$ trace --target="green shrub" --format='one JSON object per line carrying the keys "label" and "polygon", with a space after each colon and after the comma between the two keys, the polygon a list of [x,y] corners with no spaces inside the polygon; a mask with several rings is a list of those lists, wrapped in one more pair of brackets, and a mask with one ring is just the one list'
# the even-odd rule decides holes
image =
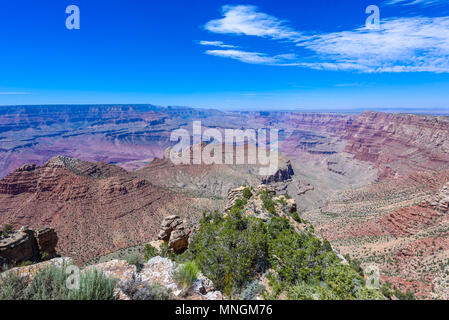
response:
{"label": "green shrub", "polygon": [[160,249],[160,256],[166,258],[171,259],[169,260],[175,261],[176,257],[172,250],[168,245],[168,244],[164,242],[161,246]]}
{"label": "green shrub", "polygon": [[256,280],[252,282],[243,290],[243,291],[241,296],[243,300],[255,300],[256,297],[261,294],[265,291],[265,287],[262,285]]}
{"label": "green shrub", "polygon": [[144,262],[141,255],[138,253],[131,253],[127,255],[125,259],[129,265],[133,265],[136,266],[137,270],[139,271],[142,269]]}
{"label": "green shrub", "polygon": [[225,290],[228,295],[234,292],[239,292],[244,285],[255,276],[256,272],[263,271],[267,265],[267,251],[266,228],[264,224],[260,219],[252,218],[243,218],[239,213],[230,213],[226,219],[219,219],[215,222],[209,219],[205,219],[201,221],[200,229],[196,237],[191,241],[191,249],[201,270],[214,284],[219,290]]}
{"label": "green shrub", "polygon": [[14,230],[13,226],[9,224],[5,224],[3,227],[2,231],[2,235],[3,237],[7,237],[14,232]]}
{"label": "green shrub", "polygon": [[234,206],[231,208],[230,212],[233,213],[238,213],[242,211],[246,205],[247,204],[247,200],[245,199],[237,199],[235,202]]}
{"label": "green shrub", "polygon": [[394,294],[394,289],[393,291],[392,286],[390,282],[386,282],[382,284],[381,289],[382,294],[387,298],[390,299],[392,298]]}
{"label": "green shrub", "polygon": [[268,210],[271,214],[275,214],[276,213],[275,208],[275,204],[272,198],[272,197],[271,193],[267,190],[264,190],[262,193],[261,198],[264,208]]}
{"label": "green shrub", "polygon": [[[381,297],[381,294],[376,295],[368,291],[360,291],[364,289],[363,279],[352,267],[342,265],[327,241],[322,242],[311,234],[305,233],[300,234],[296,233],[285,218],[273,218],[268,224],[268,232],[270,236],[269,245],[269,259],[271,266],[278,274],[278,278],[285,287],[291,287],[290,294],[291,297],[300,297],[306,299],[313,297],[320,297],[320,299],[354,299],[363,294],[366,297]],[[325,283],[324,287],[321,283]]]}
{"label": "green shrub", "polygon": [[68,300],[116,300],[115,288],[116,282],[115,280],[107,277],[100,271],[96,270],[84,272],[81,276],[80,281],[80,285],[79,289],[69,290]]}
{"label": "green shrub", "polygon": [[299,223],[303,223],[303,222],[298,213],[299,212],[294,211],[296,212],[291,213],[291,217],[297,222]]}
{"label": "green shrub", "polygon": [[351,267],[358,272],[358,274],[362,277],[364,277],[365,274],[363,269],[361,266],[361,261],[356,260],[352,260],[349,254],[344,255],[344,257],[348,262]]}
{"label": "green shrub", "polygon": [[197,278],[199,271],[199,269],[195,262],[190,261],[180,266],[175,272],[174,277],[177,283],[180,285],[184,286],[185,288],[189,288]]}
{"label": "green shrub", "polygon": [[287,205],[287,202],[285,198],[284,197],[280,197],[277,201],[279,204],[283,205]]}
{"label": "green shrub", "polygon": [[325,286],[321,286],[320,283],[314,282],[300,282],[299,284],[287,288],[287,295],[288,299],[293,300],[314,300],[318,299],[323,300],[336,300],[337,298],[332,291]]}
{"label": "green shrub", "polygon": [[80,273],[79,285],[79,289],[68,289],[67,282],[70,273],[66,272],[66,266],[58,267],[53,265],[38,272],[26,289],[26,299],[33,300],[116,300],[114,292],[115,286],[115,280],[107,277],[103,273],[96,270]]}
{"label": "green shrub", "polygon": [[119,287],[122,291],[125,294],[132,300],[167,300],[172,299],[171,292],[164,287],[156,283],[150,284],[134,279],[127,280],[119,284]]}
{"label": "green shrub", "polygon": [[144,259],[147,263],[148,261],[148,260],[154,257],[159,255],[159,253],[157,249],[150,244],[146,244],[144,247],[143,251]]}
{"label": "green shrub", "polygon": [[12,272],[8,272],[0,275],[0,300],[21,300],[25,299],[25,293],[28,283],[27,278],[19,276]]}
{"label": "green shrub", "polygon": [[395,289],[394,294],[399,300],[416,300],[414,293],[409,289],[404,293],[401,291],[397,289]]}
{"label": "green shrub", "polygon": [[205,215],[200,221],[200,227],[198,233],[191,240],[189,253],[197,263],[204,275],[211,279],[217,289],[221,290],[228,296],[240,295],[249,298],[254,296],[255,285],[251,282],[268,268],[272,268],[274,272],[267,276],[271,287],[270,294],[264,294],[265,298],[276,299],[283,291],[292,299],[380,299],[384,298],[379,290],[368,290],[365,285],[362,276],[354,269],[357,265],[348,266],[342,265],[328,241],[321,241],[309,231],[297,233],[286,218],[273,217],[266,223],[260,219],[252,217],[244,217],[238,212],[230,212],[226,218],[217,214]]}
{"label": "green shrub", "polygon": [[40,256],[41,260],[41,261],[45,261],[49,260],[50,256],[47,252],[41,252]]}
{"label": "green shrub", "polygon": [[243,195],[244,199],[249,200],[252,196],[253,195],[250,188],[248,187],[246,187],[243,191]]}
{"label": "green shrub", "polygon": [[24,267],[32,265],[33,263],[32,261],[26,260],[28,261],[24,261],[19,264],[19,267]]}
{"label": "green shrub", "polygon": [[66,285],[67,275],[64,268],[57,267],[53,265],[46,268],[37,273],[29,285],[26,291],[27,299],[32,300],[67,300],[69,295],[69,290]]}

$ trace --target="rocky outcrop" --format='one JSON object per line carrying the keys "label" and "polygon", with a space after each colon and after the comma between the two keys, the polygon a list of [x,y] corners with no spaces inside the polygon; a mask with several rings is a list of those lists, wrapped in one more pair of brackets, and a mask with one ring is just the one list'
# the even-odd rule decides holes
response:
{"label": "rocky outcrop", "polygon": [[[246,216],[253,216],[261,219],[265,221],[269,220],[273,215],[288,217],[287,218],[291,219],[291,214],[297,212],[297,205],[295,200],[291,198],[287,198],[284,194],[277,195],[276,190],[270,185],[260,185],[254,188],[243,186],[229,191],[226,209],[227,213],[236,204],[238,200],[244,200],[244,206],[241,212]],[[274,208],[275,213],[271,212],[264,204],[264,193],[268,193],[270,195]],[[252,194],[249,199],[244,197],[243,193],[245,189],[250,189]]]}
{"label": "rocky outcrop", "polygon": [[[95,270],[102,272],[105,276],[116,280],[116,293],[119,300],[130,300],[135,297],[127,296],[122,290],[122,285],[128,282],[132,282],[136,281],[142,285],[148,285],[157,284],[169,290],[174,299],[217,300],[223,300],[223,296],[221,292],[216,290],[211,280],[199,273],[193,283],[189,288],[184,288],[177,283],[174,276],[177,269],[181,266],[167,258],[158,256],[152,258],[143,266],[141,270],[137,270],[136,266],[128,264],[125,260],[113,260],[106,262],[85,267],[80,270],[81,273],[88,272]],[[61,267],[65,267],[73,264],[73,259],[65,257],[63,258],[57,258],[43,262],[23,267],[17,267],[9,270],[5,273],[1,273],[0,277],[9,272],[14,273],[20,277],[24,277],[31,281],[37,273],[51,266]]]}
{"label": "rocky outcrop", "polygon": [[430,201],[430,205],[435,209],[439,211],[444,213],[448,213],[449,211],[449,183],[448,181],[442,188],[438,194]]}
{"label": "rocky outcrop", "polygon": [[181,297],[181,295],[188,296],[192,298],[198,299],[219,300],[223,299],[221,292],[216,291],[211,281],[200,273],[190,288],[182,288],[176,281],[174,277],[177,268],[182,267],[169,259],[157,256],[150,259],[143,267],[137,277],[140,280],[147,283],[156,283],[163,286],[171,291],[175,297]]}
{"label": "rocky outcrop", "polygon": [[227,198],[226,206],[225,210],[227,211],[231,209],[235,204],[238,199],[242,199],[243,197],[243,192],[246,187],[244,186],[243,186],[229,190]]}
{"label": "rocky outcrop", "polygon": [[43,227],[37,231],[36,236],[37,244],[39,251],[41,255],[45,254],[47,258],[52,258],[56,256],[56,247],[58,240],[57,234],[56,233],[54,229],[49,227]]}
{"label": "rocky outcrop", "polygon": [[175,280],[174,275],[179,265],[167,258],[158,256],[152,258],[144,265],[140,271],[137,271],[135,266],[129,265],[126,261],[114,260],[108,262],[87,267],[85,270],[91,270],[95,269],[100,270],[107,276],[117,280],[117,288],[120,300],[130,300],[134,297],[128,297],[120,288],[123,283],[127,281],[138,281],[141,285],[148,284],[157,284],[163,286],[171,292],[175,299],[187,298],[192,299],[206,299],[215,300],[222,299],[221,292],[216,291],[211,281],[200,273],[190,288],[183,288]]}
{"label": "rocky outcrop", "polygon": [[157,283],[171,290],[175,296],[178,296],[183,289],[179,287],[174,278],[174,274],[176,267],[175,263],[169,259],[157,256],[150,259],[143,267],[140,273],[139,278],[141,281],[151,283]]}
{"label": "rocky outcrop", "polygon": [[57,244],[58,238],[54,230],[54,229],[47,227],[40,229],[36,232],[26,226],[6,237],[0,237],[0,257],[3,263],[14,266],[26,261],[38,261],[43,258],[47,259],[56,257],[56,252],[55,248]]}
{"label": "rocky outcrop", "polygon": [[10,269],[1,275],[3,275],[9,272],[14,273],[19,276],[28,278],[30,281],[38,273],[43,270],[51,266],[61,267],[69,265],[73,263],[72,259],[68,257],[57,257],[59,258],[54,258],[50,260],[22,267],[18,267]]}
{"label": "rocky outcrop", "polygon": [[287,161],[284,166],[278,169],[273,175],[269,176],[266,177],[262,179],[262,184],[268,184],[284,182],[291,180],[294,173],[293,168],[290,161]]}
{"label": "rocky outcrop", "polygon": [[161,229],[158,236],[158,239],[167,242],[169,247],[176,252],[180,252],[188,247],[188,241],[190,234],[190,230],[184,226],[183,221],[179,216],[175,215],[171,215],[164,218],[161,224]]}

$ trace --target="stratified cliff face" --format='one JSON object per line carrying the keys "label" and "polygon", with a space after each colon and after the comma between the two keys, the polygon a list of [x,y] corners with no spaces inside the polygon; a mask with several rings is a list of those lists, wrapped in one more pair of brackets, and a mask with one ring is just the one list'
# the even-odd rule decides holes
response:
{"label": "stratified cliff face", "polygon": [[62,155],[77,158],[86,161],[98,161],[117,164],[127,169],[135,169],[141,167],[156,157],[161,157],[164,151],[170,145],[169,138],[171,132],[190,121],[208,118],[213,120],[221,112],[210,110],[206,112],[189,108],[165,108],[149,105],[97,105],[87,106],[65,105],[56,105],[52,106],[24,106],[4,107],[0,108],[0,179],[21,166],[32,163],[42,165],[52,157]]}
{"label": "stratified cliff face", "polygon": [[286,122],[287,126],[293,128],[302,130],[315,131],[321,131],[333,133],[337,133],[346,128],[352,126],[353,121],[357,118],[357,115],[349,115],[333,113],[291,113],[288,118]]}
{"label": "stratified cliff face", "polygon": [[441,170],[449,165],[449,118],[412,115],[391,114],[375,112],[365,112],[357,118],[343,130],[342,135],[347,141],[346,151],[355,155],[357,159],[374,163],[381,169],[381,179],[393,176],[397,173],[403,175],[407,175],[417,171],[428,170]]}
{"label": "stratified cliff face", "polygon": [[423,169],[438,169],[443,165],[447,164],[449,119],[442,117],[433,117],[367,112],[360,115],[353,114],[282,112],[224,112],[186,108],[165,108],[148,105],[107,105],[103,106],[37,106],[7,107],[0,109],[0,178],[21,166],[31,163],[42,165],[52,157],[62,155],[81,159],[85,161],[98,161],[120,165],[126,169],[137,169],[143,167],[155,158],[162,158],[164,150],[171,145],[169,139],[172,131],[179,128],[192,129],[192,122],[200,120],[204,127],[239,129],[268,127],[280,130],[281,150],[287,154],[295,154],[297,150],[306,150],[309,154],[330,155],[342,152],[337,143],[347,142],[346,151],[355,155],[356,159],[375,163],[380,169],[380,178],[393,177],[396,173],[404,174]]}
{"label": "stratified cliff face", "polygon": [[153,186],[149,181],[133,176],[121,168],[101,163],[88,163],[69,158],[56,157],[43,166],[29,166],[18,169],[0,181],[0,225],[9,223],[17,227],[25,225],[36,228],[47,224],[55,229],[59,238],[57,251],[63,255],[74,257],[77,262],[84,262],[94,257],[116,250],[147,242],[156,238],[163,217],[170,214],[177,214],[185,218],[195,214],[195,210],[190,200]]}

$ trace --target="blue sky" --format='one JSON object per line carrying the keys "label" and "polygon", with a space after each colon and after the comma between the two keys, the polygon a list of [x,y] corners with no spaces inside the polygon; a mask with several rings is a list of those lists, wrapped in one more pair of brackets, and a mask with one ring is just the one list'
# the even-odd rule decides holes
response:
{"label": "blue sky", "polygon": [[[449,5],[446,0],[344,0],[284,1],[142,0],[69,0],[16,0],[1,2],[0,7],[0,105],[35,104],[68,104],[145,103],[244,110],[267,109],[348,110],[352,109],[413,108],[431,110],[449,109]],[[67,30],[65,8],[72,3],[80,8],[81,30]],[[381,29],[366,30],[366,6],[375,4],[380,7]]]}

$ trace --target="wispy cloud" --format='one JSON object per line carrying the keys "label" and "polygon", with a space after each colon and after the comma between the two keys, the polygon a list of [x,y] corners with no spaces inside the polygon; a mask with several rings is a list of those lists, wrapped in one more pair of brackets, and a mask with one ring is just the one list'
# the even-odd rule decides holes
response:
{"label": "wispy cloud", "polygon": [[226,44],[221,41],[199,41],[199,44],[205,46],[213,46],[223,48],[237,48],[237,46],[231,45]]}
{"label": "wispy cloud", "polygon": [[437,5],[449,4],[447,0],[388,0],[383,3],[386,5],[392,6],[395,5],[403,5],[407,6],[418,5],[423,7],[427,7]]}
{"label": "wispy cloud", "polygon": [[[239,60],[246,63],[276,65],[288,65],[323,70],[343,70],[367,73],[382,72],[424,72],[449,73],[449,17],[420,17],[392,18],[381,21],[381,30],[369,30],[364,26],[348,31],[308,35],[302,31],[298,31],[287,25],[285,21],[261,12],[254,6],[223,6],[223,19],[213,20],[206,24],[206,29],[212,32],[263,37],[275,40],[283,40],[292,43],[293,47],[302,48],[301,60],[295,55],[270,55],[265,53],[234,50],[208,50],[207,54]],[[430,2],[430,0],[412,0],[416,2]],[[389,0],[403,2],[407,0]]]}
{"label": "wispy cloud", "polygon": [[278,65],[279,66],[290,66],[295,64],[292,61],[296,59],[295,55],[288,54],[284,54],[272,56],[263,53],[255,52],[250,52],[239,50],[208,50],[205,52],[206,54],[225,58],[229,58],[241,61],[242,62],[253,64]]}
{"label": "wispy cloud", "polygon": [[247,5],[239,5],[235,6],[227,5],[222,7],[223,18],[210,21],[205,25],[205,29],[211,32],[223,34],[233,34],[242,35],[263,37],[281,40],[298,41],[302,38],[302,34],[289,26],[287,20],[282,20],[267,14],[258,11],[257,6]]}
{"label": "wispy cloud", "polygon": [[428,18],[424,17],[413,17],[411,18],[396,18],[383,21],[381,25],[381,30],[373,31],[362,28],[350,31],[322,34],[311,40],[298,44],[312,51],[318,56],[320,61],[305,65],[312,68],[321,69],[344,70],[354,70],[362,72],[449,72],[449,22],[449,17]]}

